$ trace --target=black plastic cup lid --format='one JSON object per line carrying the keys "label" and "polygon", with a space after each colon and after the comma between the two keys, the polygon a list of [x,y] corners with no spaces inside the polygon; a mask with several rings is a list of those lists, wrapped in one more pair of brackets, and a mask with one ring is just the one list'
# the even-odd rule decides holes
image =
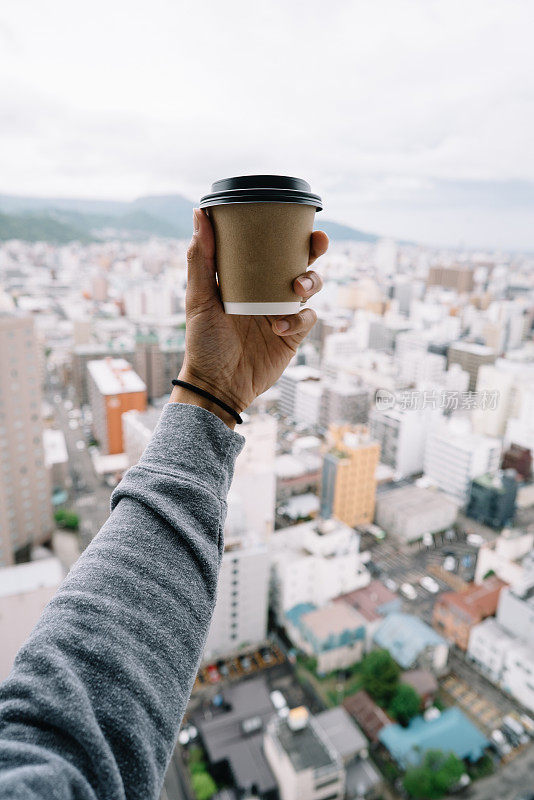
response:
{"label": "black plastic cup lid", "polygon": [[200,209],[222,204],[241,203],[278,202],[312,205],[318,211],[322,210],[322,201],[319,196],[311,192],[311,187],[305,180],[293,177],[272,175],[248,175],[228,178],[216,181],[212,185],[210,193],[202,197],[200,201]]}

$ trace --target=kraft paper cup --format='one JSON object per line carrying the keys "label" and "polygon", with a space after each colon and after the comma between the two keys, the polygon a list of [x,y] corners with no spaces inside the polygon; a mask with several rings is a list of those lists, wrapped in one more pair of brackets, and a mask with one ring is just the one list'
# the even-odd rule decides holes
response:
{"label": "kraft paper cup", "polygon": [[295,278],[307,270],[310,238],[313,229],[315,212],[322,209],[321,198],[311,193],[309,184],[304,180],[282,176],[242,176],[213,183],[211,194],[201,198],[200,208],[207,208],[215,233],[217,271],[221,295],[226,313],[243,315],[286,314],[296,313],[300,307],[300,298],[294,293],[292,285]]}

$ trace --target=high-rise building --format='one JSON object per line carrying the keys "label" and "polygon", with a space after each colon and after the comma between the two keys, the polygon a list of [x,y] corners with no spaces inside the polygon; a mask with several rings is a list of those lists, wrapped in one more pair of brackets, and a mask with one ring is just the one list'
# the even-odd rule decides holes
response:
{"label": "high-rise building", "polygon": [[216,603],[204,653],[204,659],[208,660],[233,654],[245,644],[257,644],[265,640],[267,635],[267,626],[269,587],[269,560],[266,544],[261,542],[249,543],[240,539],[230,539],[227,534],[226,547],[223,555],[219,577]]}
{"label": "high-rise building", "polygon": [[476,391],[480,393],[486,392],[495,393],[499,401],[489,404],[479,404],[479,407],[473,410],[472,419],[475,432],[500,438],[504,435],[507,421],[511,415],[515,384],[515,374],[511,371],[502,369],[498,364],[484,364],[479,367],[476,386]]}
{"label": "high-rise building", "polygon": [[423,469],[425,448],[428,432],[437,422],[440,416],[440,409],[428,408],[406,408],[396,407],[382,411],[375,408],[370,414],[369,425],[371,436],[380,446],[380,461],[393,469],[397,478],[403,478],[421,473]]}
{"label": "high-rise building", "polygon": [[464,266],[434,266],[429,269],[427,281],[427,286],[439,286],[454,290],[460,294],[473,292],[474,286],[474,276],[473,271],[470,267]]}
{"label": "high-rise building", "polygon": [[503,470],[510,469],[514,469],[523,480],[529,480],[532,470],[532,454],[530,450],[515,444],[511,443],[510,447],[504,452],[501,465]]}
{"label": "high-rise building", "polygon": [[507,470],[489,474],[481,475],[473,480],[469,499],[466,510],[466,515],[486,525],[496,528],[501,528],[512,524],[515,515],[518,484],[515,470]]}
{"label": "high-rise building", "polygon": [[41,386],[38,377],[38,357],[33,318],[22,313],[0,313],[0,561],[0,565],[10,565],[27,555],[30,547],[49,540],[52,530],[50,483],[44,459],[43,430],[41,415]]}
{"label": "high-rise building", "polygon": [[468,342],[456,342],[448,348],[448,366],[455,364],[459,364],[462,369],[468,372],[470,377],[469,384],[469,391],[475,391],[477,386],[478,372],[480,367],[485,364],[492,364],[496,361],[497,354],[494,350],[487,346]]}
{"label": "high-rise building", "polygon": [[108,344],[92,343],[75,346],[71,358],[72,380],[80,404],[89,404],[89,399],[87,369],[87,365],[89,361],[107,358],[107,357],[124,359],[133,365],[134,361],[134,352],[133,348],[123,343],[115,343],[111,342]]}
{"label": "high-rise building", "polygon": [[319,425],[326,430],[331,424],[352,425],[359,425],[367,422],[368,418],[370,399],[370,393],[366,386],[340,379],[334,382],[324,382],[324,388],[321,401],[321,407],[319,417]]}
{"label": "high-rise building", "polygon": [[467,502],[473,478],[486,473],[494,473],[499,467],[501,448],[500,440],[472,433],[467,425],[463,425],[463,419],[457,425],[453,419],[447,423],[444,422],[429,432],[426,443],[424,461],[424,473],[440,490],[450,495],[461,505]]}
{"label": "high-rise building", "polygon": [[297,397],[297,388],[300,383],[304,381],[319,381],[321,377],[319,370],[303,365],[288,367],[281,376],[276,385],[280,390],[279,410],[284,415],[290,417],[294,417]]}
{"label": "high-rise building", "polygon": [[334,517],[351,526],[372,522],[374,515],[376,487],[376,468],[378,464],[380,452],[380,445],[371,438],[367,429],[363,427],[343,426],[332,425],[329,430],[328,440],[329,450],[324,456],[321,495],[321,515],[325,518]]}
{"label": "high-rise building", "polygon": [[185,342],[183,334],[172,336],[162,339],[154,333],[140,334],[136,337],[136,346],[133,364],[136,371],[146,385],[148,399],[153,400],[169,394],[172,388],[172,380],[177,377],[182,366],[185,354]]}
{"label": "high-rise building", "polygon": [[91,361],[87,363],[89,397],[93,420],[93,432],[103,454],[115,454],[124,452],[121,414],[131,410],[146,411],[146,386],[127,361],[123,359],[106,358],[98,361]]}

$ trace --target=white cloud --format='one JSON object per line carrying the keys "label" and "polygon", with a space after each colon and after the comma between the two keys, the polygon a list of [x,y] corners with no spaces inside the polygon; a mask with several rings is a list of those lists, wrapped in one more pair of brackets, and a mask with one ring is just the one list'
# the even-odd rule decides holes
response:
{"label": "white cloud", "polygon": [[[0,71],[9,78],[1,85],[0,192],[129,197],[148,192],[180,191],[197,197],[215,177],[244,172],[277,172],[303,175],[328,196],[329,208],[346,221],[396,233],[400,221],[409,228],[404,235],[457,240],[454,217],[429,223],[422,216],[406,218],[402,205],[441,181],[534,181],[534,74],[531,41],[534,5],[528,0],[425,0],[293,1],[206,0],[202,4],[173,0],[95,0],[88,6],[61,0],[3,0],[0,31],[9,31],[10,46],[0,47]],[[487,227],[477,215],[471,238],[483,243]],[[510,227],[502,228],[502,242],[509,245]]]}

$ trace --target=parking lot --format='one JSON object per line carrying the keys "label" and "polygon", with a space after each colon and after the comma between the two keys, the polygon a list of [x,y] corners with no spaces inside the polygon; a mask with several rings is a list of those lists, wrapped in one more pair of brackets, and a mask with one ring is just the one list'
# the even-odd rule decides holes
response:
{"label": "parking lot", "polygon": [[201,667],[195,681],[193,693],[202,692],[223,682],[233,682],[283,663],[286,658],[277,644],[270,642],[264,646],[244,651],[235,656],[219,660]]}
{"label": "parking lot", "polygon": [[441,688],[444,693],[453,703],[461,708],[486,735],[490,735],[493,730],[499,727],[505,714],[488,699],[480,694],[455,674],[450,674],[441,684]]}

